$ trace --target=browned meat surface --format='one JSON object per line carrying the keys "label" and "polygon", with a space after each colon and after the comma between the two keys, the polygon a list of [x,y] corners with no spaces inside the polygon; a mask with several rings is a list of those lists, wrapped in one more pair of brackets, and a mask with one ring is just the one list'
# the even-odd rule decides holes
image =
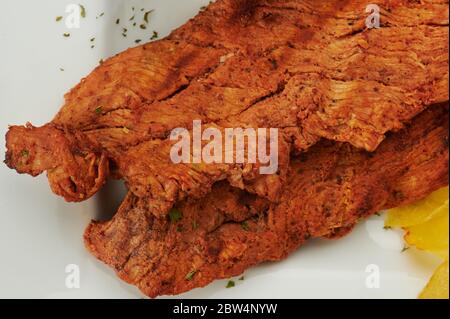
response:
{"label": "browned meat surface", "polygon": [[109,173],[109,161],[102,149],[94,144],[87,142],[86,138],[82,132],[74,131],[70,132],[57,129],[50,124],[38,129],[28,124],[24,127],[16,126],[7,133],[7,142],[13,150],[7,153],[5,162],[9,165],[14,162],[14,168],[20,173],[27,173],[33,176],[38,176],[46,170],[52,191],[61,196],[77,201],[82,201],[95,194],[103,185]]}
{"label": "browned meat surface", "polygon": [[[375,150],[387,132],[401,129],[404,124],[431,104],[448,100],[448,1],[375,0],[382,10],[381,28],[368,30],[365,26],[367,1],[317,0],[220,0],[165,39],[128,50],[108,60],[95,70],[66,96],[66,103],[52,122],[41,128],[12,126],[7,137],[7,165],[21,173],[37,174],[47,170],[53,190],[70,201],[80,201],[92,195],[100,188],[108,174],[107,158],[115,176],[125,179],[134,196],[145,197],[155,214],[163,216],[175,202],[191,196],[199,198],[208,193],[215,182],[228,179],[230,184],[276,202],[288,171],[289,150],[303,152],[323,138],[344,142],[371,151]],[[172,165],[168,153],[171,143],[167,137],[173,127],[191,127],[193,118],[220,127],[272,127],[280,129],[280,141],[283,149],[279,174],[260,177],[256,174],[258,165]],[[73,141],[73,136],[81,137],[82,143]],[[46,136],[58,136],[57,140],[41,138]]]}
{"label": "browned meat surface", "polygon": [[170,294],[177,294],[206,285],[214,280],[238,275],[250,267],[265,261],[275,261],[283,259],[310,238],[323,237],[339,237],[351,230],[358,221],[380,210],[410,203],[420,199],[437,189],[448,184],[448,104],[435,106],[425,111],[399,132],[391,134],[374,153],[369,153],[346,144],[323,141],[292,161],[288,180],[282,193],[280,204],[274,204],[221,183],[215,185],[212,192],[201,201],[188,200],[177,204],[170,218],[161,219],[155,218],[146,199],[137,197],[130,192],[113,220],[103,223],[93,222],[85,232],[86,247],[98,258],[114,269],[120,278],[140,288],[146,295],[153,297]]}

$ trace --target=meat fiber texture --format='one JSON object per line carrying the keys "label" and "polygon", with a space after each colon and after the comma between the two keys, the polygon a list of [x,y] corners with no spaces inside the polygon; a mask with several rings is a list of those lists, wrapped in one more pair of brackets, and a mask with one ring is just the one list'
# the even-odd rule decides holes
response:
{"label": "meat fiber texture", "polygon": [[107,222],[92,222],[85,232],[85,242],[88,249],[99,259],[115,270],[120,278],[140,288],[145,295],[152,297],[177,294],[209,284],[213,280],[238,276],[250,267],[263,262],[282,260],[309,239],[319,237],[338,238],[350,232],[357,222],[379,211],[411,203],[448,184],[448,104],[434,106],[425,111],[399,132],[390,134],[375,152],[369,153],[344,143],[323,140],[298,157],[294,157],[289,168],[289,176],[282,192],[280,203],[276,204],[247,192],[233,188],[226,182],[215,184],[211,193],[200,201],[189,199],[175,204],[179,216],[172,220],[156,218],[148,202],[130,192],[114,218]]}
{"label": "meat fiber texture", "polygon": [[[7,135],[6,165],[20,172],[35,176],[46,171],[52,190],[69,201],[82,201],[95,194],[110,175],[125,180],[133,198],[144,199],[155,216],[165,216],[175,203],[190,198],[200,199],[210,193],[216,183],[222,181],[275,203],[279,201],[289,173],[291,155],[303,153],[321,140],[337,141],[372,152],[380,145],[388,132],[400,130],[415,116],[432,104],[448,101],[448,1],[372,1],[381,8],[381,28],[368,29],[365,22],[367,1],[317,1],[219,0],[165,39],[131,49],[105,61],[66,95],[63,107],[50,123],[42,127],[12,126]],[[222,129],[228,127],[279,128],[280,168],[277,174],[262,176],[258,174],[259,163],[197,165],[172,163],[168,154],[174,142],[168,138],[172,129],[178,127],[191,128],[193,120],[202,120],[205,125]]]}

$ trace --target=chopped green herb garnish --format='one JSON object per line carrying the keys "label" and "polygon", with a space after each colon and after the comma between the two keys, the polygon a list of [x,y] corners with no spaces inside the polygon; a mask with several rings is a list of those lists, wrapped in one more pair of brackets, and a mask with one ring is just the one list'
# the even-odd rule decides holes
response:
{"label": "chopped green herb garnish", "polygon": [[91,45],[91,49],[95,48],[95,45]]}
{"label": "chopped green herb garnish", "polygon": [[84,6],[80,4],[79,3],[80,10],[81,8],[80,14],[82,18],[85,18],[86,16],[86,10]]}
{"label": "chopped green herb garnish", "polygon": [[401,252],[403,253],[404,252],[410,249],[410,247],[406,246],[405,245]]}
{"label": "chopped green herb garnish", "polygon": [[63,36],[66,37],[70,37],[70,33],[64,33]]}
{"label": "chopped green herb garnish", "polygon": [[147,23],[149,23],[149,15],[155,10],[152,10],[145,12],[144,17],[144,21]]}
{"label": "chopped green herb garnish", "polygon": [[242,230],[243,228],[246,232],[247,231],[249,230],[249,226],[247,222],[245,221],[241,223]]}
{"label": "chopped green herb garnish", "polygon": [[60,72],[61,70],[62,72],[66,70],[62,69],[64,68],[60,68]]}
{"label": "chopped green herb garnish", "polygon": [[192,229],[195,230],[199,228],[199,226],[198,222],[194,220],[192,223]]}
{"label": "chopped green herb garnish", "polygon": [[96,38],[94,38],[96,37],[92,38],[91,37],[90,42],[94,42]]}
{"label": "chopped green herb garnish", "polygon": [[63,18],[62,16],[57,16],[59,17],[56,17],[55,21],[56,19],[56,22],[60,22]]}
{"label": "chopped green herb garnish", "polygon": [[133,21],[135,19],[135,15],[133,15],[129,20],[129,21]]}
{"label": "chopped green herb garnish", "polygon": [[96,114],[102,114],[103,108],[102,110],[102,106],[97,107],[95,110],[94,110]]}
{"label": "chopped green herb garnish", "polygon": [[29,151],[27,150],[22,150],[21,155],[23,157],[28,157],[29,155]]}
{"label": "chopped green herb garnish", "polygon": [[375,213],[376,216],[380,217],[382,215],[379,213]]}
{"label": "chopped green herb garnish", "polygon": [[245,279],[244,275],[243,277],[242,275],[239,279],[239,281],[244,281]]}
{"label": "chopped green herb garnish", "polygon": [[140,28],[144,30],[147,29],[146,25],[145,24],[141,24],[140,27]]}
{"label": "chopped green herb garnish", "polygon": [[134,28],[137,24],[135,21],[133,24]]}
{"label": "chopped green herb garnish", "polygon": [[228,282],[226,286],[226,288],[231,288],[235,287],[235,282],[231,280],[229,281]]}
{"label": "chopped green herb garnish", "polygon": [[185,278],[188,281],[192,281],[193,279],[193,278],[197,272],[197,270],[193,270],[187,274]]}
{"label": "chopped green herb garnish", "polygon": [[124,37],[127,37],[127,34],[126,33],[122,33],[123,38]]}
{"label": "chopped green herb garnish", "polygon": [[153,34],[151,38],[150,39],[150,40],[154,40],[158,38],[159,36],[158,32],[154,31],[153,30]]}
{"label": "chopped green herb garnish", "polygon": [[384,228],[383,226],[384,230],[389,230],[393,228],[389,226],[384,226]]}
{"label": "chopped green herb garnish", "polygon": [[100,65],[104,63],[104,60],[102,59],[100,59],[99,62]]}
{"label": "chopped green herb garnish", "polygon": [[181,211],[178,211],[180,210],[173,208],[169,213],[170,220],[173,222],[177,222],[183,218]]}
{"label": "chopped green herb garnish", "polygon": [[143,40],[140,39],[137,39],[136,38],[135,43],[139,43]]}
{"label": "chopped green herb garnish", "polygon": [[116,21],[117,26],[119,23],[120,25],[120,21],[119,17]]}

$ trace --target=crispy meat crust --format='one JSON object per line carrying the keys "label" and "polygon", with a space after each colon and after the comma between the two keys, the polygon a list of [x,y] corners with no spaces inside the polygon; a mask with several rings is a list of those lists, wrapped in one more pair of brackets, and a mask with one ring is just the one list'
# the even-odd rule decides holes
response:
{"label": "crispy meat crust", "polygon": [[34,127],[30,124],[24,127],[19,126],[11,127],[6,136],[6,140],[9,147],[5,162],[10,168],[14,168],[20,173],[27,173],[36,176],[46,171],[53,192],[64,197],[69,201],[82,201],[94,195],[104,184],[109,172],[109,160],[102,148],[86,142],[86,136],[80,131],[62,131],[49,124],[39,128]]}
{"label": "crispy meat crust", "polygon": [[[384,138],[386,132],[400,130],[404,124],[431,104],[448,100],[448,1],[375,1],[382,9],[382,28],[366,30],[366,1],[268,0],[219,0],[165,39],[128,50],[106,61],[66,95],[66,103],[52,122],[43,128],[12,127],[7,138],[7,165],[23,173],[35,174],[50,169],[58,173],[49,173],[52,189],[70,201],[84,200],[96,192],[107,176],[106,164],[94,169],[90,158],[80,158],[72,146],[72,135],[83,134],[83,149],[76,149],[105,163],[107,158],[113,162],[115,176],[125,179],[134,194],[147,199],[157,215],[164,215],[175,202],[190,196],[199,198],[208,193],[215,182],[226,179],[232,184],[277,202],[288,168],[289,151],[283,152],[279,176],[257,177],[257,165],[231,165],[220,167],[209,165],[200,169],[194,166],[175,167],[169,163],[170,142],[166,136],[175,127],[190,127],[193,119],[221,127],[275,127],[280,129],[280,141],[286,149],[303,152],[323,138],[349,143],[373,152]],[[50,139],[35,141],[47,135],[58,136],[57,140]],[[24,151],[31,155],[25,162],[21,155]],[[74,160],[78,169],[74,170]]]}
{"label": "crispy meat crust", "polygon": [[182,212],[183,218],[177,222],[154,217],[146,199],[136,197],[130,192],[117,214],[110,222],[92,222],[85,232],[85,242],[88,249],[99,259],[114,269],[120,278],[131,284],[135,285],[150,297],[183,293],[193,288],[205,286],[213,280],[239,275],[248,268],[265,261],[277,261],[285,258],[310,238],[323,237],[333,238],[342,236],[349,232],[358,221],[380,210],[411,203],[448,184],[448,104],[435,106],[425,111],[399,132],[391,134],[374,153],[369,153],[346,144],[323,141],[292,161],[288,180],[283,191],[280,204],[274,204],[250,194],[232,188],[226,183],[216,184],[212,192],[201,201],[188,200],[177,204],[177,208]]}

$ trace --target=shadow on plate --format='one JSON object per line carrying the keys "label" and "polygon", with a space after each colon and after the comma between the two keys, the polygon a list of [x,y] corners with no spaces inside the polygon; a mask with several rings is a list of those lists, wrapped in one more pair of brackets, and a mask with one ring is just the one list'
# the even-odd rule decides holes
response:
{"label": "shadow on plate", "polygon": [[127,190],[123,181],[117,180],[109,179],[105,185],[97,195],[96,206],[96,213],[94,219],[98,221],[107,221],[111,220],[116,213],[119,207],[126,195]]}

